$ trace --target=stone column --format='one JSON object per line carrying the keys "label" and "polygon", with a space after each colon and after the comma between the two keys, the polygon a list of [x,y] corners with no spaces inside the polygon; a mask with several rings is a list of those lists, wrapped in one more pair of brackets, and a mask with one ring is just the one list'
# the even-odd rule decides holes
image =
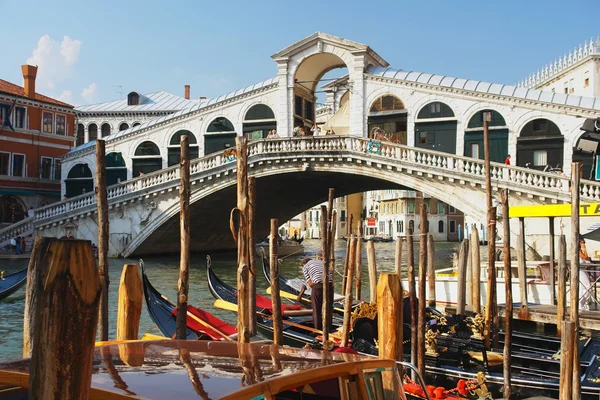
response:
{"label": "stone column", "polygon": [[[293,77],[288,79],[289,68],[288,63],[289,59],[285,58],[286,59],[275,60],[278,64],[278,87],[277,92],[278,101],[276,113],[277,117],[277,132],[279,137],[291,136],[293,120],[291,112],[291,107],[293,95]],[[290,86],[289,80],[292,81]]]}
{"label": "stone column", "polygon": [[87,143],[89,140],[89,135],[88,128],[85,124],[84,127],[84,143]]}
{"label": "stone column", "polygon": [[365,118],[365,89],[364,66],[364,55],[358,55],[353,57],[352,65],[348,65],[349,73],[349,79],[352,90],[349,101],[350,101],[350,114],[349,118],[350,128],[350,136],[367,137]]}

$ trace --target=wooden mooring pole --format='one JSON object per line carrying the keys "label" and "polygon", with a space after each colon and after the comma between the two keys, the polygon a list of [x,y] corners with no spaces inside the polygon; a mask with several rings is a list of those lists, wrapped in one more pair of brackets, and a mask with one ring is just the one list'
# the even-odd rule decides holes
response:
{"label": "wooden mooring pole", "polygon": [[369,295],[370,302],[375,302],[377,297],[377,272],[374,241],[370,240],[366,243],[367,251],[367,257],[369,277],[369,281],[370,297]]}
{"label": "wooden mooring pole", "polygon": [[435,244],[433,236],[430,232],[427,236],[428,243],[427,246],[427,267],[428,287],[429,291],[428,302],[429,307],[434,308],[436,307],[436,286],[435,263]]}
{"label": "wooden mooring pole", "polygon": [[322,319],[321,324],[323,332],[323,342],[326,343],[329,339],[329,325],[327,317],[327,309],[329,306],[329,287],[328,283],[329,279],[329,273],[328,269],[329,261],[329,249],[328,238],[329,234],[328,225],[328,211],[326,206],[321,206],[321,222],[320,226],[321,234],[321,250],[323,266],[322,277],[323,291],[322,310],[321,315]]}
{"label": "wooden mooring pole", "polygon": [[98,337],[102,341],[107,341],[109,328],[108,315],[109,272],[108,256],[109,236],[108,203],[106,185],[106,167],[105,144],[105,140],[96,140],[96,185],[95,189],[98,217],[97,221],[98,231],[98,269],[102,284],[102,292],[99,315]]}
{"label": "wooden mooring pole", "polygon": [[390,273],[380,273],[377,289],[377,306],[379,357],[384,359],[403,360],[403,296],[401,282],[399,275]]}
{"label": "wooden mooring pole", "polygon": [[142,310],[143,294],[143,287],[137,264],[125,264],[123,267],[118,294],[117,317],[116,340],[138,340],[139,326]]}
{"label": "wooden mooring pole", "polygon": [[247,151],[248,144],[247,138],[238,136],[236,140],[237,197],[237,207],[239,215],[239,224],[237,236],[237,243],[238,247],[237,258],[238,262],[237,277],[238,303],[238,321],[237,326],[239,343],[248,343],[250,339],[249,322],[250,317],[248,303],[249,259],[248,226],[248,204]]}
{"label": "wooden mooring pole", "polygon": [[363,242],[362,231],[362,227],[359,227],[359,232],[357,237],[357,241],[355,259],[355,279],[356,283],[355,294],[355,299],[360,300],[362,297],[362,265],[362,246]]}
{"label": "wooden mooring pole", "polygon": [[470,256],[472,268],[472,298],[473,312],[477,314],[481,314],[481,274],[480,251],[480,242],[478,230],[475,226],[471,231],[470,248]]}
{"label": "wooden mooring pole", "polygon": [[413,230],[409,228],[407,232],[407,275],[410,300],[410,307],[411,313],[409,317],[411,328],[411,363],[416,366],[418,354],[417,348],[418,341],[417,337],[418,333],[415,325],[417,322],[417,312],[418,308],[417,299],[416,284],[414,268],[414,263]]}
{"label": "wooden mooring pole", "polygon": [[418,308],[418,361],[417,368],[422,377],[425,378],[425,351],[426,317],[426,305],[427,257],[427,244],[428,224],[427,209],[425,204],[420,204],[420,231],[419,264]]}
{"label": "wooden mooring pole", "polygon": [[529,312],[528,305],[528,292],[526,276],[527,269],[526,266],[525,234],[524,218],[520,217],[519,220],[519,235],[517,243],[517,253],[518,273],[520,292],[520,297],[521,307],[519,311],[519,317],[522,319],[528,319]]}
{"label": "wooden mooring pole", "polygon": [[493,324],[497,316],[496,309],[496,279],[495,256],[496,208],[491,206],[488,216],[488,262],[488,272],[487,291],[486,304],[485,323],[484,336],[486,348],[491,348],[491,341],[495,336],[495,331],[497,331],[497,325]]}
{"label": "wooden mooring pole", "polygon": [[346,237],[347,241],[345,258],[344,265],[342,281],[342,286],[341,290],[343,295],[345,295],[346,284],[347,276],[347,269],[349,264],[350,250],[350,236],[352,233],[353,214],[350,214],[347,219],[347,226]]}
{"label": "wooden mooring pole", "polygon": [[558,260],[558,288],[557,311],[557,319],[556,323],[557,327],[557,336],[562,337],[562,322],[565,321],[566,309],[566,289],[567,259],[566,240],[564,235],[559,235]]}
{"label": "wooden mooring pole", "polygon": [[251,335],[256,335],[256,275],[257,271],[256,266],[256,238],[255,234],[256,216],[256,177],[248,177],[248,228],[249,242],[248,246],[249,258],[248,296],[249,330]]}
{"label": "wooden mooring pole", "polygon": [[570,281],[570,320],[573,324],[574,335],[574,339],[572,354],[572,363],[573,367],[572,376],[572,400],[581,399],[581,379],[578,366],[580,365],[579,344],[578,336],[579,326],[580,266],[579,254],[580,246],[579,241],[580,237],[579,233],[580,227],[579,215],[580,197],[580,186],[579,163],[571,163],[571,222]]}
{"label": "wooden mooring pole", "polygon": [[549,217],[549,249],[550,267],[550,271],[548,279],[548,283],[550,288],[550,296],[552,304],[556,304],[556,292],[555,269],[555,221],[555,217]]}
{"label": "wooden mooring pole", "polygon": [[179,189],[180,211],[180,263],[178,285],[176,328],[176,338],[184,341],[187,337],[187,312],[189,285],[190,251],[190,178],[189,139],[189,135],[181,135],[180,142],[181,147],[180,154],[180,182]]}
{"label": "wooden mooring pole", "polygon": [[510,241],[509,207],[508,191],[504,189],[501,193],[503,226],[503,243],[504,275],[505,282],[506,304],[505,333],[505,340],[503,352],[504,362],[503,370],[504,380],[504,399],[511,399],[511,365],[512,363],[511,356],[513,314],[512,284]]}
{"label": "wooden mooring pole", "polygon": [[459,253],[458,262],[458,266],[457,309],[457,314],[461,315],[465,315],[466,291],[467,275],[467,263],[469,244],[469,239],[464,239],[460,246]]}
{"label": "wooden mooring pole", "polygon": [[45,238],[49,242],[41,247],[46,247],[45,258],[36,260],[41,268],[38,282],[32,282],[33,295],[37,300],[30,311],[34,320],[31,344],[32,353],[30,368],[29,399],[88,399],[90,391],[95,337],[99,316],[98,310],[101,296],[102,286],[89,241],[49,239]]}
{"label": "wooden mooring pole", "polygon": [[273,337],[274,344],[279,345],[283,345],[282,326],[281,304],[280,293],[279,276],[278,253],[278,242],[279,238],[278,229],[278,219],[272,218],[270,222],[269,249],[270,274],[271,278],[271,298],[273,309],[273,326],[274,330]]}
{"label": "wooden mooring pole", "polygon": [[332,224],[328,240],[329,246],[330,264],[329,268],[331,272],[331,282],[332,288],[335,288],[335,281],[336,269],[335,262],[336,264],[335,251],[335,243],[336,243],[335,239],[337,227],[337,211],[333,209],[332,218]]}
{"label": "wooden mooring pole", "polygon": [[350,330],[351,330],[352,298],[352,288],[353,284],[356,255],[357,245],[357,236],[351,235],[349,239],[350,241],[350,259],[348,273],[347,285],[344,306],[344,313],[341,347],[346,347],[348,343]]}
{"label": "wooden mooring pole", "polygon": [[[401,236],[397,236],[395,246],[395,273],[400,277],[401,277],[402,271],[402,259],[403,243],[403,239]],[[379,280],[378,282],[378,287],[379,285]]]}
{"label": "wooden mooring pole", "polygon": [[560,372],[560,378],[559,382],[560,386],[559,400],[565,400],[572,399],[575,394],[573,392],[573,380],[574,370],[578,371],[579,368],[575,367],[572,362],[573,358],[573,350],[578,348],[574,344],[578,341],[576,331],[577,331],[575,323],[571,321],[563,321],[561,324],[562,328],[561,345]]}
{"label": "wooden mooring pole", "polygon": [[333,284],[330,284],[329,276],[333,275],[331,259],[331,243],[333,239],[332,229],[333,225],[333,203],[335,195],[335,191],[333,188],[329,188],[328,192],[327,213],[325,236],[323,243],[323,295],[322,314],[323,320],[322,324],[323,330],[323,339],[324,343],[327,343],[329,339],[329,332],[331,328],[332,318],[332,313],[333,305],[331,301],[333,293]]}

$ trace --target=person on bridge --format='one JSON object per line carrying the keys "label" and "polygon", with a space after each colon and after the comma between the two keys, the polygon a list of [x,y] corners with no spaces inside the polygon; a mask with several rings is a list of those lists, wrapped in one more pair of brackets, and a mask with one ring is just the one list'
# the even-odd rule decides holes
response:
{"label": "person on bridge", "polygon": [[586,245],[584,238],[579,238],[579,259],[580,263],[579,278],[579,310],[588,310],[589,308],[588,302],[591,296],[592,288],[592,281],[590,278],[590,274],[587,269],[592,267],[584,264],[589,264],[593,262],[590,256],[588,255]]}
{"label": "person on bridge", "polygon": [[504,162],[505,165],[511,165],[510,162],[511,157],[510,154],[508,155],[507,156]]}
{"label": "person on bridge", "polygon": [[[313,324],[316,329],[323,330],[322,317],[323,293],[323,272],[324,264],[319,254],[315,259],[308,258],[304,258],[301,262],[303,273],[308,285],[311,289],[311,300],[312,306]],[[331,271],[329,271],[328,294],[330,304],[333,305],[333,288]],[[306,288],[303,284],[299,297],[301,297]],[[331,327],[331,319],[328,322],[329,327]],[[331,317],[332,313],[328,313]]]}

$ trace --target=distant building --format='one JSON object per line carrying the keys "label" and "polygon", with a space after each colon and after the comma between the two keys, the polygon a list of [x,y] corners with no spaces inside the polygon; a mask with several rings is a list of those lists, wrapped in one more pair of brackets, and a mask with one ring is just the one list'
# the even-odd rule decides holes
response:
{"label": "distant building", "polygon": [[36,93],[36,78],[38,67],[23,64],[22,69],[24,87],[0,79],[0,155],[0,226],[16,222],[26,217],[30,208],[37,208],[48,203],[60,200],[61,181],[61,167],[60,158],[74,147],[75,117],[73,106],[49,97]]}

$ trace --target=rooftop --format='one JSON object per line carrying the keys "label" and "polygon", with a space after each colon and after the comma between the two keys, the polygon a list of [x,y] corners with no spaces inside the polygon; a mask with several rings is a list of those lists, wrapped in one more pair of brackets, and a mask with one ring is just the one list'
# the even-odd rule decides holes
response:
{"label": "rooftop", "polygon": [[115,112],[137,112],[160,111],[177,111],[197,105],[202,101],[200,100],[189,100],[179,96],[163,91],[158,91],[140,96],[140,105],[128,105],[127,98],[89,105],[76,107],[76,111],[80,113]]}
{"label": "rooftop", "polygon": [[25,95],[25,91],[23,87],[4,80],[0,79],[0,93],[9,94],[7,95],[16,96],[25,99],[36,100],[37,101],[56,105],[69,108],[73,108],[73,106],[71,105],[41,94],[35,92],[35,98],[33,99],[30,98]]}

